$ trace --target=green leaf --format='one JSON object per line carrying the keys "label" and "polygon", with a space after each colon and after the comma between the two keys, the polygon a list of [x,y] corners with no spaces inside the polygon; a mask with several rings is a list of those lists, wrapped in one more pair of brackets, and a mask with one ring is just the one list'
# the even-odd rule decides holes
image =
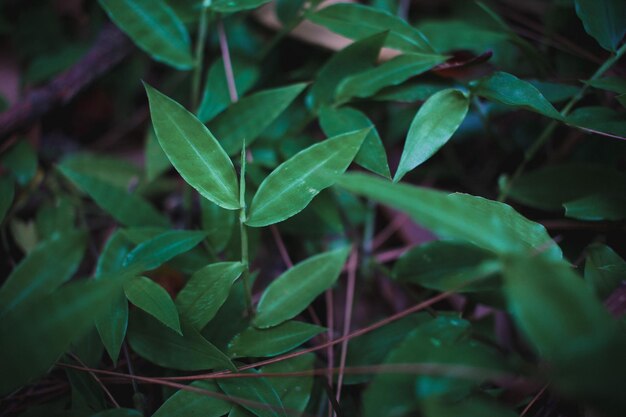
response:
{"label": "green leaf", "polygon": [[573,97],[580,92],[580,88],[572,85],[536,80],[528,80],[532,85],[539,90],[542,95],[549,101],[552,103],[556,103],[564,101]]}
{"label": "green leaf", "polygon": [[160,144],[173,165],[183,178],[204,197],[224,208],[232,210],[239,208],[238,193],[238,182],[232,162],[213,135],[197,118],[178,103],[148,85],[144,84],[148,95],[152,120],[155,131]]}
{"label": "green leaf", "polygon": [[121,158],[117,158],[105,155],[80,152],[81,153],[71,154],[67,157],[63,159],[62,166],[76,173],[89,176],[123,189],[128,189],[136,185],[138,180],[141,184],[142,176],[141,169],[129,161]]}
{"label": "green leaf", "polygon": [[41,208],[37,211],[36,220],[37,236],[41,239],[46,240],[55,236],[74,229],[75,221],[75,209],[71,201],[68,197],[60,196],[52,203],[43,204]]}
{"label": "green leaf", "polygon": [[[231,102],[224,66],[223,59],[219,58],[210,67],[204,89],[203,97],[198,110],[198,119],[204,123],[206,123],[227,108]],[[257,66],[244,60],[233,57],[231,62],[235,84],[239,96],[243,96],[251,89],[258,79],[260,74]]]}
{"label": "green leaf", "polygon": [[206,199],[201,199],[202,228],[207,234],[207,239],[214,251],[219,252],[223,250],[228,244],[231,238],[236,219],[236,212],[224,209]]}
{"label": "green leaf", "polygon": [[326,330],[322,327],[302,322],[294,321],[288,321],[269,329],[259,329],[252,327],[248,328],[234,337],[229,344],[227,352],[231,358],[260,357],[269,357],[281,354],[291,350],[301,345],[315,336]]}
{"label": "green leaf", "polygon": [[[221,399],[194,392],[186,391],[181,389],[171,396],[151,417],[220,417],[228,413],[232,407],[232,404]],[[195,381],[189,385],[193,387],[219,393],[219,389],[213,381],[207,380],[205,381]]]}
{"label": "green leaf", "polygon": [[562,256],[560,248],[553,242],[543,226],[527,219],[506,204],[466,194],[448,194],[430,189],[399,184],[393,184],[365,174],[347,174],[338,180],[338,185],[352,192],[362,195],[406,213],[416,222],[442,236],[468,241],[478,246],[498,254],[516,252],[525,252],[540,249],[543,256],[559,260]]}
{"label": "green leaf", "polygon": [[569,125],[587,131],[594,133],[602,133],[617,136],[622,139],[626,137],[626,122],[621,112],[606,107],[594,106],[588,107],[580,107],[570,113],[564,121]]}
{"label": "green leaf", "polygon": [[155,237],[140,244],[128,254],[123,265],[128,266],[132,265],[147,271],[158,268],[159,266],[177,256],[190,250],[197,245],[206,237],[206,232],[200,231],[171,230],[160,234]]}
{"label": "green leaf", "polygon": [[91,417],[141,417],[144,415],[140,411],[132,409],[124,408],[117,408],[115,409],[111,409],[103,411],[97,413],[92,415]]}
{"label": "green leaf", "polygon": [[313,105],[315,108],[325,105],[334,103],[335,92],[340,82],[351,75],[371,68],[377,60],[380,50],[387,36],[387,32],[375,34],[355,42],[333,55],[319,71],[310,92]]}
{"label": "green leaf", "polygon": [[230,13],[257,8],[272,0],[213,0],[209,8],[217,12],[226,13]]}
{"label": "green leaf", "polygon": [[[313,375],[305,376],[287,377],[283,376],[276,378],[267,378],[268,381],[278,394],[286,410],[300,411],[304,411],[310,399],[314,381]],[[315,355],[311,353],[307,353],[296,357],[284,360],[267,365],[261,368],[261,372],[265,374],[278,373],[303,372],[312,371],[315,360]]]}
{"label": "green leaf", "polygon": [[460,285],[484,275],[491,268],[497,268],[497,264],[492,253],[466,243],[451,241],[433,241],[413,248],[401,256],[394,266],[393,273],[394,278],[400,281],[418,284],[424,287],[441,291],[474,292],[500,288],[492,282],[484,282],[480,281],[458,289]]}
{"label": "green leaf", "polygon": [[264,90],[243,98],[230,106],[227,110],[219,115],[210,122],[211,129],[219,139],[221,144],[228,155],[234,155],[240,152],[244,139],[247,147],[251,145],[293,101],[303,91],[307,84],[299,83],[283,87]]}
{"label": "green leaf", "polygon": [[182,336],[144,313],[134,311],[129,324],[128,339],[133,350],[142,357],[162,367],[188,371],[214,369],[234,369],[233,365],[226,355],[204,338],[193,328],[182,321]]}
{"label": "green leaf", "polygon": [[[72,342],[76,340],[92,328],[94,321],[104,310],[112,298],[121,291],[121,283],[127,278],[123,273],[100,282],[88,280],[72,283],[54,292],[21,304],[15,309],[3,315],[0,325],[0,367],[3,371],[0,377],[0,395],[5,395],[36,377],[45,373],[66,350]],[[49,268],[55,263],[49,262],[44,265]],[[59,261],[63,257],[59,255],[55,261]]]}
{"label": "green leaf", "polygon": [[7,177],[2,177],[0,180],[0,225],[3,221],[5,216],[9,210],[13,202],[15,189],[14,185],[13,180]]}
{"label": "green leaf", "polygon": [[427,71],[446,60],[446,56],[414,53],[408,53],[396,57],[376,67],[357,73],[348,77],[341,82],[337,88],[336,97],[339,102],[347,101],[353,97],[366,98],[372,96],[385,87],[398,85],[411,78]]}
{"label": "green leaf", "polygon": [[[95,323],[104,347],[114,363],[117,362],[123,341],[125,337],[128,324],[128,302],[123,292],[121,292],[113,297],[105,310]],[[95,279],[99,280],[103,278],[107,279],[115,273],[123,269],[124,260],[131,250],[133,245],[127,239],[122,231],[116,230],[107,241],[101,253],[96,266]]]}
{"label": "green leaf", "polygon": [[623,282],[626,275],[626,262],[608,246],[599,244],[595,244],[587,249],[587,255],[584,270],[584,277],[590,287],[593,288],[598,297],[604,300]]}
{"label": "green leaf", "polygon": [[129,193],[125,190],[110,184],[96,177],[79,173],[62,164],[58,167],[61,172],[66,177],[80,189],[91,197],[95,203],[121,223],[128,226],[147,226],[151,225],[166,226],[168,225],[167,219],[151,205],[145,200],[138,195]]}
{"label": "green leaf", "polygon": [[14,177],[17,183],[23,186],[28,184],[34,177],[37,170],[37,154],[28,141],[24,140],[21,140],[9,149],[2,157],[0,161],[0,165],[4,166]]}
{"label": "green leaf", "polygon": [[282,402],[276,391],[268,382],[265,378],[242,378],[238,379],[218,379],[217,382],[219,386],[226,394],[235,398],[239,398],[266,405],[262,408],[247,403],[239,405],[259,417],[282,417],[286,416]]}
{"label": "green leaf", "polygon": [[282,274],[271,283],[264,292],[257,307],[257,313],[253,320],[254,327],[265,328],[275,326],[294,317],[304,310],[316,297],[334,284],[340,274],[349,252],[350,248],[343,248],[313,256],[299,263]]}
{"label": "green leaf", "polygon": [[246,224],[253,227],[265,226],[279,222],[288,218],[303,210],[320,191],[333,185],[338,178],[348,167],[359,150],[370,129],[364,129],[331,138],[316,144],[300,152],[282,164],[266,177],[252,200]]}
{"label": "green leaf", "polygon": [[140,276],[131,280],[124,285],[124,289],[126,296],[131,303],[143,310],[173,330],[182,335],[178,313],[176,306],[165,289],[154,281],[146,277]]}
{"label": "green leaf", "polygon": [[510,106],[518,107],[537,112],[553,119],[562,120],[562,116],[542,94],[539,90],[530,83],[505,72],[495,72],[494,74],[479,81],[474,90],[474,93],[487,99]]}
{"label": "green leaf", "polygon": [[432,401],[426,402],[422,408],[424,417],[457,417],[461,415],[465,417],[516,417],[519,415],[510,409],[494,401],[471,396],[459,402],[441,401]]}
{"label": "green leaf", "polygon": [[146,138],[145,153],[145,163],[146,177],[148,181],[152,181],[170,169],[171,165],[170,161],[158,142],[154,129],[150,127]]}
{"label": "green leaf", "polygon": [[443,146],[453,135],[465,118],[469,105],[469,97],[461,91],[456,89],[446,89],[431,96],[420,108],[412,122],[408,133],[398,169],[394,177],[394,182],[398,182],[404,175],[427,160]]}
{"label": "green leaf", "polygon": [[577,15],[581,20],[586,31],[590,35],[605,49],[614,53],[626,33],[626,4],[620,0],[575,0],[575,7]]}
{"label": "green leaf", "polygon": [[176,299],[176,304],[181,315],[189,323],[197,329],[202,329],[215,315],[227,299],[233,284],[243,271],[244,267],[240,262],[223,262],[208,265],[193,274],[185,286],[179,293]]}
{"label": "green leaf", "polygon": [[371,171],[387,178],[391,178],[384,146],[374,125],[368,117],[363,113],[351,107],[342,107],[338,108],[324,107],[320,111],[319,116],[320,124],[325,134],[330,137],[350,132],[359,129],[371,128],[354,160],[358,164]]}
{"label": "green leaf", "polygon": [[608,194],[594,194],[564,203],[565,213],[567,217],[590,221],[599,221],[603,220],[616,221],[626,218],[626,197],[622,194]]}
{"label": "green leaf", "polygon": [[186,28],[171,8],[162,0],[99,0],[100,4],[117,26],[122,30],[133,40],[136,45],[147,53],[154,59],[178,69],[190,69],[195,65],[191,54],[190,39]]}
{"label": "green leaf", "polygon": [[83,257],[86,244],[86,235],[82,232],[70,232],[57,236],[36,246],[34,250],[26,256],[10,274],[0,289],[0,312],[6,313],[22,303],[36,300],[52,292],[71,277],[77,269]]}
{"label": "green leaf", "polygon": [[621,94],[626,93],[626,80],[620,77],[606,77],[597,79],[590,80],[586,83],[592,87]]}
{"label": "green leaf", "polygon": [[307,0],[277,0],[276,5],[276,14],[277,16],[283,24],[287,24],[298,17],[300,12],[306,1]]}
{"label": "green leaf", "polygon": [[384,31],[390,31],[384,44],[392,48],[410,52],[434,52],[425,36],[417,29],[410,25],[405,21],[387,12],[363,5],[351,3],[343,3],[329,6],[308,15],[308,19],[348,38],[356,40]]}
{"label": "green leaf", "polygon": [[626,348],[626,336],[591,290],[569,265],[563,262],[556,262],[537,257],[517,257],[506,260],[504,271],[505,289],[510,311],[518,325],[542,358],[549,363],[548,367],[556,387],[578,401],[588,401],[600,410],[610,411],[623,410],[626,402],[620,391],[626,383],[626,362],[623,353]]}

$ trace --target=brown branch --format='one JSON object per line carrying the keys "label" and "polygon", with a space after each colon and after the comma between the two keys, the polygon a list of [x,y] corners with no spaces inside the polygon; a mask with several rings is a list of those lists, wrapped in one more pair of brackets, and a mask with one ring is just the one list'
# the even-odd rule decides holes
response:
{"label": "brown branch", "polygon": [[48,84],[30,92],[21,100],[6,111],[0,114],[0,143],[6,141],[11,134],[30,125],[57,106],[64,105],[70,101],[83,89],[111,69],[130,53],[132,49],[132,44],[126,36],[112,24],[106,24],[103,28],[90,50],[73,66],[59,75]]}

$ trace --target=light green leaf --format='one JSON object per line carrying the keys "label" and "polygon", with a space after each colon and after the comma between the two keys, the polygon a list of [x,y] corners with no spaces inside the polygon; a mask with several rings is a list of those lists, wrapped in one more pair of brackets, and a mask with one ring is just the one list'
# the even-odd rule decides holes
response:
{"label": "light green leaf", "polygon": [[2,177],[0,180],[0,224],[2,223],[6,214],[9,210],[13,202],[15,189],[14,185],[13,180],[7,177]]}
{"label": "light green leaf", "polygon": [[[232,404],[221,399],[212,397],[194,392],[186,391],[181,389],[171,396],[151,417],[220,417],[228,413],[232,407]],[[190,386],[214,392],[220,392],[214,381],[207,380],[205,381],[194,381]]]}
{"label": "light green leaf", "polygon": [[420,108],[412,122],[408,133],[398,169],[394,177],[394,182],[398,182],[404,175],[427,160],[443,146],[453,135],[465,118],[469,105],[469,97],[461,91],[456,89],[446,89],[431,96]]}
{"label": "light green leaf", "polygon": [[117,26],[127,34],[134,42],[138,46],[156,60],[167,64],[178,69],[190,69],[195,65],[191,54],[190,39],[186,28],[172,9],[162,0],[99,0],[100,4]]}
{"label": "light green leaf", "polygon": [[201,199],[201,205],[202,227],[207,234],[207,239],[214,251],[219,252],[223,250],[228,244],[231,238],[236,219],[236,212],[224,209],[206,199]]}
{"label": "light green leaf", "polygon": [[[0,395],[5,395],[36,377],[45,373],[72,343],[92,328],[94,321],[104,310],[112,298],[121,291],[122,282],[127,278],[123,273],[100,282],[88,280],[72,283],[54,292],[21,304],[15,309],[5,314],[0,321],[0,367],[3,371],[0,377]],[[55,263],[49,262],[44,265],[49,268]],[[63,257],[58,256],[56,262]]]}
{"label": "light green leaf", "polygon": [[152,121],[159,143],[176,169],[184,179],[204,197],[224,208],[232,210],[239,208],[238,191],[238,182],[232,162],[213,135],[197,118],[178,103],[148,85],[144,84],[149,98]]}
{"label": "light green leaf", "polygon": [[71,277],[77,269],[83,257],[86,244],[86,235],[82,232],[75,232],[71,231],[43,242],[36,246],[34,250],[26,256],[10,274],[0,289],[0,311],[4,313],[13,309],[20,304],[29,301],[33,301],[53,291]]}
{"label": "light green leaf", "polygon": [[151,315],[164,324],[178,333],[182,335],[178,313],[175,305],[168,293],[163,287],[146,277],[140,276],[129,281],[124,285],[124,289],[126,296],[131,303]]}
{"label": "light green leaf", "polygon": [[265,328],[275,326],[294,317],[305,309],[319,295],[334,284],[340,274],[349,252],[350,248],[342,248],[311,257],[289,269],[273,281],[264,292],[257,307],[257,313],[253,320],[254,327]]}
{"label": "light green leaf", "polygon": [[259,329],[252,327],[248,328],[234,337],[229,344],[227,352],[231,358],[260,357],[268,357],[278,355],[294,349],[324,331],[326,330],[319,326],[297,321],[287,321],[277,326],[267,329]]}
{"label": "light green leaf", "polygon": [[182,321],[182,336],[141,311],[134,311],[129,324],[128,339],[133,350],[142,357],[162,367],[188,371],[214,369],[236,369],[228,357],[203,337],[193,328]]}
{"label": "light green leaf", "polygon": [[561,115],[541,93],[538,89],[528,82],[520,79],[511,74],[503,72],[495,72],[495,73],[479,81],[475,88],[474,93],[485,98],[510,106],[524,108],[544,115],[553,119],[562,120]]}
{"label": "light green leaf", "polygon": [[239,379],[218,379],[217,382],[220,388],[228,395],[237,398],[241,398],[265,405],[265,407],[256,407],[248,403],[239,405],[259,417],[285,417],[286,415],[282,402],[276,391],[268,382],[265,378],[241,378]]}
{"label": "light green leaf", "polygon": [[224,149],[228,155],[234,155],[240,152],[244,139],[247,147],[251,145],[293,101],[306,87],[306,83],[299,83],[288,86],[260,91],[246,97],[233,104],[224,112],[210,122],[211,129],[219,140]]}
{"label": "light green leaf", "polygon": [[416,76],[425,72],[437,65],[445,61],[447,57],[439,55],[433,55],[414,53],[408,53],[396,57],[376,67],[357,73],[348,77],[341,82],[337,88],[336,97],[338,101],[343,102],[348,100],[353,97],[366,98],[372,96],[384,87],[393,86],[400,84],[412,77]]}
{"label": "light green leaf", "polygon": [[[304,411],[310,399],[313,386],[314,379],[313,375],[305,377],[300,376],[294,377],[289,377],[267,378],[268,381],[278,394],[286,410]],[[261,372],[265,374],[278,373],[301,372],[312,371],[315,360],[315,355],[311,353],[307,353],[296,357],[284,360],[267,365],[261,368]]]}
{"label": "light green leaf", "polygon": [[595,244],[587,249],[587,255],[584,270],[584,277],[590,287],[593,288],[598,297],[603,300],[607,298],[624,280],[626,276],[626,261],[619,256],[615,251],[606,245]]}
{"label": "light green leaf", "polygon": [[190,250],[201,242],[206,236],[206,232],[198,231],[172,230],[160,234],[155,237],[140,244],[128,254],[123,265],[128,266],[132,265],[145,270],[150,270],[158,268],[159,266],[177,256]]}
{"label": "light green leaf", "polygon": [[621,0],[575,0],[575,7],[577,15],[581,20],[587,33],[593,37],[604,49],[615,52],[620,42],[626,33],[626,4]]}
{"label": "light green leaf", "polygon": [[468,241],[495,253],[526,252],[534,250],[540,250],[542,255],[554,259],[560,259],[562,255],[560,248],[553,242],[543,226],[527,219],[506,204],[466,194],[448,194],[430,189],[399,184],[393,184],[375,177],[363,174],[347,174],[337,181],[341,187],[407,213],[413,220],[436,233],[443,236]]}
{"label": "light green leaf", "polygon": [[363,5],[352,3],[341,3],[329,6],[307,16],[308,19],[346,37],[357,40],[384,31],[389,31],[384,45],[397,49],[409,52],[434,52],[425,36],[417,29],[413,27],[403,20],[387,12]]}
{"label": "light green leaf", "polygon": [[61,172],[66,177],[80,189],[91,197],[95,203],[121,223],[128,226],[148,226],[150,225],[167,226],[168,222],[166,218],[144,199],[135,194],[129,193],[125,190],[110,184],[96,177],[79,173],[62,164],[58,167]]}
{"label": "light green leaf", "polygon": [[358,164],[371,171],[385,177],[390,178],[390,173],[384,146],[374,125],[366,115],[358,110],[350,107],[330,108],[332,107],[323,107],[320,111],[320,124],[325,134],[330,137],[350,132],[358,129],[371,128],[354,160]]}
{"label": "light green leaf", "polygon": [[252,200],[246,224],[253,227],[265,226],[279,222],[288,218],[303,210],[320,191],[333,185],[337,179],[348,167],[359,150],[370,129],[364,129],[331,138],[316,144],[300,152],[282,164],[266,177]]}
{"label": "light green leaf", "polygon": [[210,7],[213,11],[224,13],[230,13],[257,8],[272,0],[213,0]]}
{"label": "light green leaf", "polygon": [[227,299],[233,284],[243,271],[244,267],[240,262],[223,262],[208,265],[193,274],[185,286],[179,293],[176,299],[176,304],[180,313],[191,325],[197,329],[202,329],[214,316]]}
{"label": "light green leaf", "polygon": [[13,145],[2,157],[0,161],[0,165],[4,166],[14,177],[17,183],[23,186],[29,183],[35,176],[37,169],[37,154],[28,141],[24,140],[20,140],[17,144]]}
{"label": "light green leaf", "polygon": [[375,34],[355,42],[333,55],[319,71],[310,92],[314,108],[333,103],[336,90],[341,81],[351,75],[371,68],[377,60],[379,53],[384,41],[387,36],[387,32]]}

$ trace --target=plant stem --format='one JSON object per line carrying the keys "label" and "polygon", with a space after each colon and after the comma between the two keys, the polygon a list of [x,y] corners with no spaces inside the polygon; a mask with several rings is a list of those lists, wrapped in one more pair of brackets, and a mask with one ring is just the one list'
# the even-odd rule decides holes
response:
{"label": "plant stem", "polygon": [[[536,154],[550,138],[557,127],[559,122],[558,120],[553,120],[546,127],[537,138],[526,152],[523,160],[514,173],[511,178],[506,184],[498,197],[498,201],[504,202],[509,194],[515,181],[521,176],[529,162],[533,159]],[[599,78],[626,53],[626,43],[619,48],[617,52],[604,62],[588,80],[580,90],[564,107],[560,113],[562,117],[566,117],[577,103],[583,98],[589,86],[589,82]]]}
{"label": "plant stem", "polygon": [[191,102],[192,108],[194,111],[198,108],[201,83],[201,78],[203,66],[204,49],[207,31],[207,21],[208,7],[211,2],[210,0],[204,3],[201,11],[198,29],[198,34],[196,42],[195,55],[195,66],[192,81]]}
{"label": "plant stem", "polygon": [[252,303],[251,287],[249,281],[250,270],[249,265],[249,254],[247,230],[245,225],[246,217],[245,186],[246,154],[245,141],[241,153],[240,187],[240,208],[239,219],[241,248],[241,263],[243,264],[244,268],[242,275],[246,300],[246,306],[249,317],[254,317],[254,309]]}

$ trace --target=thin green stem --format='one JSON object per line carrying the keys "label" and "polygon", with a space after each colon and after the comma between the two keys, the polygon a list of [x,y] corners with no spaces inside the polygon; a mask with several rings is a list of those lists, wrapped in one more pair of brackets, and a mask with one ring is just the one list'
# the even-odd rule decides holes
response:
{"label": "thin green stem", "polygon": [[[558,120],[552,120],[546,127],[537,138],[526,152],[523,160],[510,179],[503,188],[498,198],[498,201],[505,201],[509,194],[515,181],[522,175],[526,167],[536,154],[545,144],[549,140],[560,121]],[[617,52],[604,62],[588,80],[575,96],[571,98],[569,102],[564,106],[560,113],[563,118],[567,116],[573,108],[584,96],[589,86],[589,82],[596,80],[601,77],[609,69],[626,53],[626,43],[619,48]]]}
{"label": "thin green stem", "polygon": [[208,1],[203,6],[201,11],[198,29],[198,35],[196,40],[195,57],[195,67],[193,72],[191,98],[192,109],[196,110],[199,103],[200,92],[203,64],[205,44],[207,36],[208,6],[212,2]]}
{"label": "thin green stem", "polygon": [[244,142],[241,153],[240,187],[240,208],[239,219],[241,248],[241,262],[244,267],[242,274],[242,278],[245,292],[247,312],[251,318],[254,314],[254,309],[252,303],[251,287],[249,281],[250,270],[249,265],[249,259],[248,236],[245,222],[246,220],[245,181],[246,159],[246,151],[245,142]]}

